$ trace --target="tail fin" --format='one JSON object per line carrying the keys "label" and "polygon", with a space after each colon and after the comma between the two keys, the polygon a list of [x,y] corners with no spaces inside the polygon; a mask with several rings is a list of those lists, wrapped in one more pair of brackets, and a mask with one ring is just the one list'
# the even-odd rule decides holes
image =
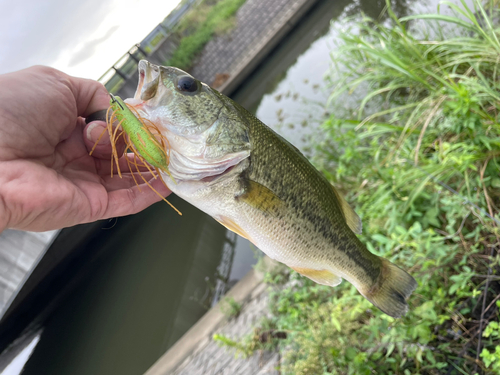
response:
{"label": "tail fin", "polygon": [[382,263],[381,272],[375,284],[367,291],[361,292],[369,301],[385,313],[393,317],[398,318],[406,314],[408,310],[408,305],[406,301],[415,289],[417,287],[417,283],[413,277],[399,267],[385,259],[381,258]]}

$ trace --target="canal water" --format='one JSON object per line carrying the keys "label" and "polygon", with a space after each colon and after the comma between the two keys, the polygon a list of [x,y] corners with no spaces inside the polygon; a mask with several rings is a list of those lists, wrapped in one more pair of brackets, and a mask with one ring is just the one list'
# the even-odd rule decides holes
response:
{"label": "canal water", "polygon": [[[159,203],[136,215],[119,219],[103,231],[100,255],[68,272],[74,272],[78,282],[68,295],[58,303],[48,318],[42,322],[42,333],[32,340],[29,349],[33,351],[23,370],[25,375],[142,374],[212,306],[221,298],[226,291],[247,273],[256,262],[260,252],[246,240],[229,232],[214,220],[176,197],[169,197],[170,201],[184,214],[180,217],[164,203]],[[263,121],[308,154],[309,141],[320,134],[318,126],[329,93],[323,91],[323,77],[330,65],[330,52],[335,46],[335,38],[338,28],[329,23],[363,12],[376,18],[385,6],[385,0],[321,0],[231,97],[254,113]],[[401,16],[407,13],[409,1],[395,1],[395,9]],[[11,367],[1,375],[20,373]]]}

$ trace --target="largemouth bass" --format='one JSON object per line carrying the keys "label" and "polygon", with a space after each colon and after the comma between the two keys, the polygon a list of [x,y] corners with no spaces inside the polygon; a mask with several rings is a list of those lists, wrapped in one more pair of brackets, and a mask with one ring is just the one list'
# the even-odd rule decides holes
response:
{"label": "largemouth bass", "polygon": [[370,253],[357,237],[362,227],[359,217],[344,199],[317,169],[313,167],[300,151],[235,102],[180,69],[154,65],[144,60],[139,63],[139,82],[135,97],[127,100],[141,116],[153,122],[169,142],[169,176],[163,176],[166,183],[173,192],[211,216],[229,229],[246,238],[271,258],[283,263],[296,271],[320,284],[335,286],[345,279],[354,285],[361,294],[386,314],[398,318],[408,311],[407,299],[417,286],[416,281],[406,272],[385,259]]}

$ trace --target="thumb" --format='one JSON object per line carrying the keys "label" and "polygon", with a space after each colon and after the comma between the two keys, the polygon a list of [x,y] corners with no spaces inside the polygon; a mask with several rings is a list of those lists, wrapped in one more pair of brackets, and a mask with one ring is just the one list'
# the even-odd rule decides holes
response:
{"label": "thumb", "polygon": [[[92,152],[92,156],[101,159],[110,159],[112,152],[112,147],[108,130],[107,125],[104,121],[97,120],[91,122],[86,125],[83,131],[83,139],[88,151]],[[115,144],[119,159],[122,156],[125,150],[125,142],[122,136],[116,141]]]}

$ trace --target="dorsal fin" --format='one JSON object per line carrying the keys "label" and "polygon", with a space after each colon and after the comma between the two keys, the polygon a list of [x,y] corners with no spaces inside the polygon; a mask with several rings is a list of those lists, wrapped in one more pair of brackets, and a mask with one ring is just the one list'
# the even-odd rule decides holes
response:
{"label": "dorsal fin", "polygon": [[339,194],[332,184],[332,188],[338,200],[344,215],[347,224],[352,231],[357,234],[362,234],[362,223],[360,218],[357,214],[340,193]]}

